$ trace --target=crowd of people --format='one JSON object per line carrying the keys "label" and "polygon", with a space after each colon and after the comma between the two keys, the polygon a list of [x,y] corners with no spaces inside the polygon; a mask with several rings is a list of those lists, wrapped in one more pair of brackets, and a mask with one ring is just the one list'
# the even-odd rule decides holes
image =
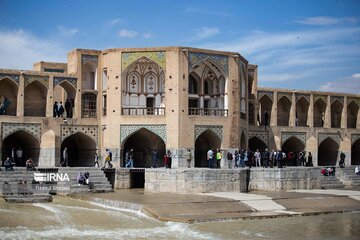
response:
{"label": "crowd of people", "polygon": [[[67,99],[65,103],[65,109],[62,102],[61,101],[59,102],[55,101],[53,107],[53,117],[60,117],[64,118],[64,117],[68,118],[72,118],[72,106],[71,102]],[[64,114],[66,111],[66,116],[64,116]]]}

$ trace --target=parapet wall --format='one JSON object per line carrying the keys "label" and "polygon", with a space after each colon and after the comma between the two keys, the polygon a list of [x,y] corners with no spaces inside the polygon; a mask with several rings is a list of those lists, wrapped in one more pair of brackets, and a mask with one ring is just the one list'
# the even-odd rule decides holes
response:
{"label": "parapet wall", "polygon": [[236,169],[233,170],[229,169],[222,170],[210,169],[146,169],[145,176],[145,191],[150,192],[160,192],[181,193],[185,194],[192,193],[226,192],[247,192],[248,174],[249,170],[243,169],[242,170]]}
{"label": "parapet wall", "polygon": [[249,191],[254,190],[271,190],[280,191],[298,189],[321,189],[320,167],[313,167],[309,168],[303,167],[288,167],[279,169],[277,168],[252,168],[250,174]]}

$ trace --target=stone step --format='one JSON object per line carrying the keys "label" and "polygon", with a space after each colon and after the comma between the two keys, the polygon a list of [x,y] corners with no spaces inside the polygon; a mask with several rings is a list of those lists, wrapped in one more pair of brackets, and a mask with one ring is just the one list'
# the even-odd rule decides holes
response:
{"label": "stone step", "polygon": [[49,194],[34,194],[30,195],[9,195],[3,196],[6,202],[13,203],[37,203],[48,202],[52,202],[52,196]]}

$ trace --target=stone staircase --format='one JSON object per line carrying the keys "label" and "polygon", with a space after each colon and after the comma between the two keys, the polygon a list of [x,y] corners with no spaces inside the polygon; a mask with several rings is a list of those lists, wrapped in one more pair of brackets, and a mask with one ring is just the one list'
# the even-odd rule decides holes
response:
{"label": "stone staircase", "polygon": [[[27,171],[25,167],[15,167],[13,171],[5,171],[5,169],[1,167],[0,176],[0,194],[7,202],[18,203],[23,203],[48,202],[52,202],[52,196],[47,192],[38,192],[33,189],[34,185],[32,185],[32,181],[34,177],[34,171]],[[18,184],[20,180],[23,182],[27,181],[25,185],[25,183],[21,185]],[[8,183],[7,185],[4,185],[4,181]]]}
{"label": "stone staircase", "polygon": [[[68,186],[71,188],[68,190],[60,191],[56,192],[61,195],[70,195],[85,194],[92,193],[109,192],[113,192],[112,186],[108,180],[105,174],[102,170],[98,168],[88,167],[73,167],[69,168],[59,168],[58,171],[60,173],[67,173],[69,177],[70,182],[58,183],[58,187],[63,187]],[[90,185],[79,185],[76,179],[79,172],[84,173],[88,171],[89,175]]]}
{"label": "stone staircase", "polygon": [[355,166],[348,166],[344,168],[337,168],[336,170],[338,179],[347,187],[359,187],[360,185],[360,176],[355,174]]}
{"label": "stone staircase", "polygon": [[321,188],[324,189],[341,189],[345,188],[344,184],[340,181],[339,180],[336,176],[321,176]]}

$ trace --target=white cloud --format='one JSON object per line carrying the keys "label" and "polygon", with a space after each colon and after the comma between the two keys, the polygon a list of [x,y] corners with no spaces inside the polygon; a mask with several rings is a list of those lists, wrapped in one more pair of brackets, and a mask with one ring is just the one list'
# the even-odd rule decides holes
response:
{"label": "white cloud", "polygon": [[122,22],[123,21],[119,18],[114,18],[116,19],[112,19],[109,24],[111,26],[113,26]]}
{"label": "white cloud", "polygon": [[58,41],[54,42],[34,36],[31,32],[27,32],[21,29],[17,29],[19,30],[3,31],[0,30],[0,56],[1,54],[0,63],[0,68],[21,69],[32,69],[33,63],[39,61],[66,62],[66,53],[69,49],[64,49],[60,46]]}
{"label": "white cloud", "polygon": [[150,38],[154,37],[154,35],[152,33],[148,32],[146,33],[145,34],[144,32],[143,37],[147,39]]}
{"label": "white cloud", "polygon": [[78,29],[74,28],[69,28],[62,26],[57,26],[57,30],[58,30],[61,36],[66,37],[70,37],[78,33],[79,31]]}
{"label": "white cloud", "polygon": [[139,35],[139,33],[135,31],[126,29],[123,29],[119,31],[118,36],[121,38],[133,38]]}
{"label": "white cloud", "polygon": [[360,92],[360,73],[356,73],[349,77],[346,77],[338,80],[326,82],[325,84],[319,87],[319,90],[324,91],[335,92],[339,92],[359,94]]}
{"label": "white cloud", "polygon": [[212,37],[218,34],[219,33],[219,29],[217,28],[202,27],[202,28],[196,30],[197,34],[196,32],[197,39],[201,40],[207,38]]}
{"label": "white cloud", "polygon": [[349,17],[337,18],[325,16],[320,16],[316,17],[311,17],[298,20],[294,22],[307,25],[315,25],[322,26],[331,25],[350,24],[354,24],[358,22],[357,18],[353,17]]}

